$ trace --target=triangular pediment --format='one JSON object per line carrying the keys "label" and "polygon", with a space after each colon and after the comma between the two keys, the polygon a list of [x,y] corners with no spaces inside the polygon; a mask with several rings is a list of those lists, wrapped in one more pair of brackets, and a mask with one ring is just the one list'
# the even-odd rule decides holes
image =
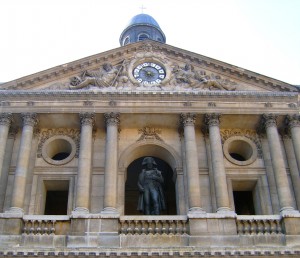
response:
{"label": "triangular pediment", "polygon": [[147,40],[142,42],[131,44],[65,64],[9,82],[0,85],[0,89],[4,90],[82,90],[117,91],[142,91],[146,90],[157,91],[209,91],[213,90],[230,91],[234,91],[297,92],[298,88],[292,85],[222,62],[214,59],[161,43]]}

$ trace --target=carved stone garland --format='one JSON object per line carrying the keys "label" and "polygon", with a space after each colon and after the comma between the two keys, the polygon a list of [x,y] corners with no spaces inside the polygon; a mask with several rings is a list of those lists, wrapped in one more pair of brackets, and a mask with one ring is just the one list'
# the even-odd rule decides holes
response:
{"label": "carved stone garland", "polygon": [[221,136],[222,144],[228,139],[233,136],[243,136],[253,141],[255,144],[257,148],[258,157],[261,158],[262,158],[262,148],[260,140],[255,130],[245,129],[221,129],[220,132]]}
{"label": "carved stone garland", "polygon": [[80,130],[75,129],[63,128],[57,128],[53,129],[47,129],[41,130],[40,135],[40,139],[37,152],[37,157],[41,158],[42,156],[42,148],[45,142],[50,138],[54,136],[60,135],[64,136],[68,136],[73,139],[76,145],[76,152],[75,156],[77,159],[79,155],[80,141]]}
{"label": "carved stone garland", "polygon": [[138,133],[141,134],[141,135],[137,141],[150,140],[158,140],[163,142],[163,141],[159,135],[157,134],[161,134],[161,129],[160,129],[149,127],[145,126],[147,127],[141,128],[143,129],[138,129]]}

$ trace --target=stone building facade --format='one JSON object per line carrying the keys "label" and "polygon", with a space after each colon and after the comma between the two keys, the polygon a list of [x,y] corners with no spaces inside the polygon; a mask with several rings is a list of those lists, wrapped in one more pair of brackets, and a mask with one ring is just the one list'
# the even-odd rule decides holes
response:
{"label": "stone building facade", "polygon": [[[107,256],[175,256],[252,257],[265,256],[298,257],[300,253],[300,181],[299,177],[300,149],[299,89],[295,86],[194,53],[165,44],[165,36],[156,21],[149,15],[143,14],[133,19],[120,38],[121,47],[59,66],[0,85],[0,256],[52,257]],[[142,215],[136,209],[139,193],[137,186],[138,175],[142,170],[142,159],[153,156],[164,178],[164,187],[167,208],[159,215]]]}

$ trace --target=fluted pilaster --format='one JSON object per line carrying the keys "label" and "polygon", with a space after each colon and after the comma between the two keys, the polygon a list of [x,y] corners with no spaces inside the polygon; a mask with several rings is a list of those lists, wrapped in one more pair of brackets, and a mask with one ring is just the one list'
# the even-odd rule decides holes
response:
{"label": "fluted pilaster", "polygon": [[187,113],[185,114],[181,114],[180,118],[184,131],[184,137],[186,164],[188,190],[189,208],[189,212],[205,212],[201,208],[201,193],[200,188],[199,171],[197,146],[196,143],[195,128],[196,114]]}
{"label": "fluted pilaster", "polygon": [[1,178],[3,166],[4,159],[6,147],[7,139],[8,139],[9,129],[11,125],[12,121],[12,114],[10,113],[1,113],[0,116],[0,178]]}
{"label": "fluted pilaster", "polygon": [[300,169],[300,116],[298,115],[289,115],[286,117],[286,121],[289,129],[291,133],[292,140],[295,153],[296,161],[297,161],[298,169]]}
{"label": "fluted pilaster", "polygon": [[291,191],[289,186],[287,174],[284,162],[283,154],[277,127],[277,116],[273,114],[264,114],[262,118],[262,125],[265,129],[268,141],[272,163],[278,194],[280,206],[280,210],[283,212],[288,212],[294,210]]}
{"label": "fluted pilaster", "polygon": [[117,165],[118,145],[118,128],[120,121],[120,114],[111,112],[112,113],[105,113],[104,115],[106,122],[106,129],[107,127],[106,136],[105,162],[105,174],[104,197],[104,208],[102,213],[118,213],[116,208],[117,202],[117,181],[118,169]]}
{"label": "fluted pilaster", "polygon": [[37,114],[33,113],[23,113],[21,114],[23,125],[20,145],[18,155],[16,168],[12,196],[11,207],[9,211],[14,212],[23,212],[24,208],[24,203],[26,187],[26,181],[27,177],[30,158],[32,141],[34,132],[34,127],[38,124]]}
{"label": "fluted pilaster", "polygon": [[92,141],[93,137],[92,137],[94,121],[95,117],[94,113],[83,113],[79,114],[81,126],[80,144],[78,170],[76,192],[75,208],[74,212],[81,213],[89,213],[90,195],[91,189],[92,161],[92,145],[93,147]]}
{"label": "fluted pilaster", "polygon": [[230,206],[228,192],[225,168],[223,154],[221,138],[219,124],[220,126],[220,119],[221,115],[214,113],[212,114],[205,114],[205,123],[208,128],[209,134],[210,145],[211,153],[211,159],[212,165],[213,175],[215,186],[216,202],[217,208],[217,212],[221,213],[226,212],[231,212]]}

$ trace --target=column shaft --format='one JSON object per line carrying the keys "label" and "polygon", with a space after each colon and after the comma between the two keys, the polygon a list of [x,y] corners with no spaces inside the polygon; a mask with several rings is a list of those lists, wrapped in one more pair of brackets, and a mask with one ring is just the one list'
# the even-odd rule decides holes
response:
{"label": "column shaft", "polygon": [[213,175],[215,186],[216,202],[217,208],[217,212],[226,212],[231,211],[230,206],[228,192],[225,167],[224,164],[223,152],[219,126],[219,120],[220,114],[207,114],[205,118],[206,118],[206,123],[209,128],[209,134],[211,153],[211,159],[213,171]]}
{"label": "column shaft", "polygon": [[12,120],[12,115],[9,113],[4,113],[0,114],[0,178],[1,178],[3,167],[5,153],[9,130]]}
{"label": "column shaft", "polygon": [[293,205],[292,197],[291,193],[284,161],[283,156],[282,149],[276,124],[276,116],[267,113],[264,117],[264,123],[266,131],[268,142],[270,148],[270,152],[272,163],[275,178],[278,194],[280,206],[281,211],[288,210],[294,210]]}
{"label": "column shaft", "polygon": [[292,116],[288,116],[287,118],[288,126],[290,130],[293,144],[295,155],[299,171],[300,169],[300,118],[298,115],[294,115]]}
{"label": "column shaft", "polygon": [[107,128],[106,139],[105,162],[105,174],[104,197],[104,208],[103,212],[109,212],[117,213],[116,207],[117,201],[117,178],[118,172],[117,165],[118,143],[118,135],[119,113],[107,113],[105,115]]}
{"label": "column shaft", "polygon": [[189,207],[189,211],[193,211],[198,212],[196,211],[204,212],[201,208],[201,198],[200,183],[199,176],[198,155],[196,143],[195,128],[194,129],[195,118],[195,114],[181,114],[181,121],[184,127],[184,138],[186,157],[186,165],[187,175],[188,191]]}
{"label": "column shaft", "polygon": [[11,204],[10,210],[14,210],[23,212],[26,186],[26,181],[27,177],[30,158],[32,141],[33,138],[34,128],[37,122],[36,114],[24,113],[22,116],[23,122],[23,126],[20,145],[17,161],[14,181],[13,188]]}
{"label": "column shaft", "polygon": [[76,189],[75,212],[79,212],[88,213],[89,211],[90,198],[91,186],[92,162],[92,135],[94,119],[94,113],[85,113],[81,114],[80,113],[81,125],[80,145],[78,171]]}

